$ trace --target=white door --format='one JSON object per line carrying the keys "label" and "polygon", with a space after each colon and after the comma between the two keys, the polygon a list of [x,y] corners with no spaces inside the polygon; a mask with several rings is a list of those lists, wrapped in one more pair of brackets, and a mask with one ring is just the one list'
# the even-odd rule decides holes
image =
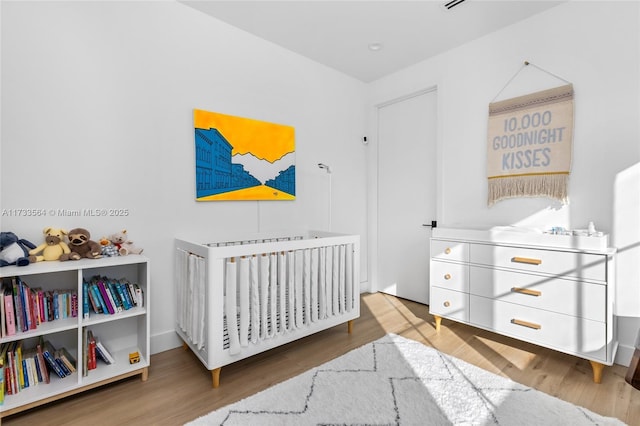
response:
{"label": "white door", "polygon": [[382,105],[378,109],[378,290],[425,304],[429,304],[429,239],[432,229],[423,225],[436,219],[436,179],[437,93],[435,89]]}

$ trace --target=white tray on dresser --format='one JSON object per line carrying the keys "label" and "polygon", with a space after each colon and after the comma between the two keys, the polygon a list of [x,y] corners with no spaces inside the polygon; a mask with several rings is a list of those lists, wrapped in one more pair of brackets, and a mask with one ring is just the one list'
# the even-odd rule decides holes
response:
{"label": "white tray on dresser", "polygon": [[434,228],[431,239],[430,282],[430,313],[435,316],[436,328],[440,329],[441,319],[446,318],[587,359],[592,365],[595,382],[600,383],[604,365],[612,365],[618,345],[613,314],[613,303],[615,291],[615,249],[607,247],[608,239],[606,235],[598,237],[554,235],[503,228],[480,230],[449,228]]}

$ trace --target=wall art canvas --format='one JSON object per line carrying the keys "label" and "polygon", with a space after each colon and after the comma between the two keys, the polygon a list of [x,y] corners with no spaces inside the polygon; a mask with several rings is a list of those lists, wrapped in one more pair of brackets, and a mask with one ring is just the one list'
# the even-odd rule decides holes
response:
{"label": "wall art canvas", "polygon": [[572,153],[574,92],[572,83],[559,87],[545,90],[518,97],[491,103],[489,107],[487,171],[488,175],[488,206],[504,199],[518,197],[549,197],[567,204],[568,198],[568,183],[571,166]]}
{"label": "wall art canvas", "polygon": [[194,125],[196,164],[196,201],[243,200],[295,200],[295,132],[293,127],[253,119],[194,109]]}

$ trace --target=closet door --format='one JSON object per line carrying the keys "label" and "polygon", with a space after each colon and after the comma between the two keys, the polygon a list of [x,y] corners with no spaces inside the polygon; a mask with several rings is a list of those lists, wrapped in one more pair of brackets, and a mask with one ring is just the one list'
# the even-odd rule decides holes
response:
{"label": "closet door", "polygon": [[425,304],[429,304],[429,239],[432,228],[423,226],[436,219],[436,187],[437,93],[434,89],[381,105],[378,109],[378,268],[377,290]]}

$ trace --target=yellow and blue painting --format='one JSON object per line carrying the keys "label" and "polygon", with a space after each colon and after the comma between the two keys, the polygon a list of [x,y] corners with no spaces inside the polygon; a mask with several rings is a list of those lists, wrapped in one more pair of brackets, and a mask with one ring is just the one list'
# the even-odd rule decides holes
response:
{"label": "yellow and blue painting", "polygon": [[284,125],[201,110],[194,109],[194,126],[196,157],[196,201],[241,200],[295,200],[295,133],[293,127]]}

